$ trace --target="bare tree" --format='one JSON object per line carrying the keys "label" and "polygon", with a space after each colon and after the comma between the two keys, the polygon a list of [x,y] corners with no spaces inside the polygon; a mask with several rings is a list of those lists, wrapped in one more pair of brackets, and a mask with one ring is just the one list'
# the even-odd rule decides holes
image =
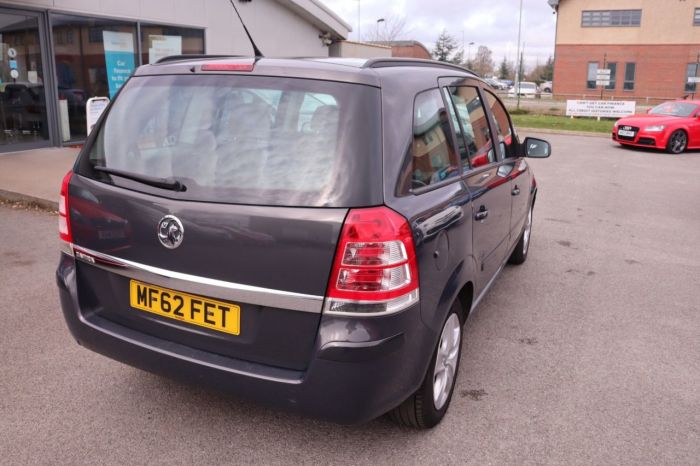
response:
{"label": "bare tree", "polygon": [[492,75],[494,70],[494,62],[492,56],[492,51],[488,47],[481,45],[478,49],[475,57],[472,63],[472,70],[479,74],[479,75],[483,77]]}
{"label": "bare tree", "polygon": [[384,21],[378,21],[375,28],[368,33],[363,35],[363,40],[370,42],[389,42],[403,39],[410,34],[411,30],[407,27],[405,18],[392,15],[382,19]]}

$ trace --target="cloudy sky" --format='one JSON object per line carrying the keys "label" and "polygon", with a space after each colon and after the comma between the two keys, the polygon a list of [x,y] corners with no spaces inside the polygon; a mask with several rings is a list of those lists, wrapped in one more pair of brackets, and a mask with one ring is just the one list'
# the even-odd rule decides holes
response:
{"label": "cloudy sky", "polygon": [[[420,41],[431,50],[438,35],[445,28],[461,43],[464,32],[465,50],[466,55],[469,42],[475,43],[471,48],[472,57],[479,45],[487,45],[493,52],[494,61],[498,63],[505,56],[514,61],[516,56],[519,0],[360,0],[360,23],[363,36],[377,27],[377,19],[394,17],[405,18],[407,33],[403,39],[412,39]],[[523,0],[523,28],[522,39],[525,49],[525,61],[530,67],[538,60],[543,63],[553,53],[556,18],[546,0]],[[354,28],[348,39],[354,40],[358,39],[358,0],[321,0]]]}

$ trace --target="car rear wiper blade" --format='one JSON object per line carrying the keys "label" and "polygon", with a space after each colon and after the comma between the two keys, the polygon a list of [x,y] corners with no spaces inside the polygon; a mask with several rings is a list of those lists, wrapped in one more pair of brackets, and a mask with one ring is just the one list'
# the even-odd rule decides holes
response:
{"label": "car rear wiper blade", "polygon": [[125,178],[155,187],[175,191],[186,191],[186,186],[180,182],[171,178],[162,178],[149,176],[125,171],[102,166],[95,165],[92,168],[96,171]]}

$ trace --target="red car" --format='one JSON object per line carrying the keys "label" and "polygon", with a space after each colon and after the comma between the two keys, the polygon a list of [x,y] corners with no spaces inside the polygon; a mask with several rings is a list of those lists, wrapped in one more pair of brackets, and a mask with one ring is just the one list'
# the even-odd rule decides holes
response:
{"label": "red car", "polygon": [[615,123],[612,134],[613,140],[623,145],[641,147],[648,147],[662,149],[674,154],[679,154],[688,149],[700,149],[700,101],[683,100],[666,102],[651,109],[645,114],[638,115],[622,118]]}

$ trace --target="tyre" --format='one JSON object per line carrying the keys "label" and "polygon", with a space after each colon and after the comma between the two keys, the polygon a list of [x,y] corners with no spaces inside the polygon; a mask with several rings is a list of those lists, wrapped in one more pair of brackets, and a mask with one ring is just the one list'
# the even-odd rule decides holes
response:
{"label": "tyre", "polygon": [[666,151],[672,154],[681,154],[686,150],[688,138],[686,133],[682,130],[676,130],[670,136],[666,147]]}
{"label": "tyre", "polygon": [[432,359],[422,383],[418,390],[400,405],[389,413],[392,420],[400,425],[420,429],[427,429],[436,426],[443,418],[449,406],[457,377],[461,352],[462,330],[462,324],[459,317],[460,313],[459,302],[455,301],[443,325],[441,335],[433,354]]}
{"label": "tyre", "polygon": [[533,207],[530,206],[522,233],[519,240],[508,261],[510,264],[517,265],[523,264],[527,258],[532,229],[533,211]]}

